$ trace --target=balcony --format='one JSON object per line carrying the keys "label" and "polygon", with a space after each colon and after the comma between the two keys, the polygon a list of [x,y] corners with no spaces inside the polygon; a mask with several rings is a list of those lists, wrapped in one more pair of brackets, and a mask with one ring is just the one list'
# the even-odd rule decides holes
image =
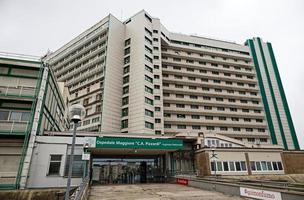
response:
{"label": "balcony", "polygon": [[29,125],[29,122],[25,121],[25,122],[14,121],[0,120],[0,134],[13,134],[24,135],[26,132]]}
{"label": "balcony", "polygon": [[32,99],[35,97],[35,93],[36,89],[35,87],[19,86],[14,87],[8,86],[0,86],[0,98],[1,96],[8,97],[18,97]]}

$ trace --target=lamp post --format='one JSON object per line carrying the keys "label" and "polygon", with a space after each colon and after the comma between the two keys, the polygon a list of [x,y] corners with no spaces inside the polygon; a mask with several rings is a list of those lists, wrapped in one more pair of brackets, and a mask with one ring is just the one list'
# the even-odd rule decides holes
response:
{"label": "lamp post", "polygon": [[[87,161],[85,158],[84,163],[84,167],[83,176],[83,180],[86,178],[87,174]],[[83,153],[84,155],[88,152],[89,144],[87,143],[86,142],[83,148],[84,152]]]}
{"label": "lamp post", "polygon": [[78,123],[79,122],[84,118],[85,114],[85,108],[81,105],[77,104],[73,104],[69,109],[69,117],[72,122],[73,122],[74,128],[72,141],[71,152],[69,162],[68,177],[67,182],[67,186],[65,196],[65,200],[69,200],[69,194],[71,185],[71,181],[72,169],[74,152],[76,136],[76,131]]}
{"label": "lamp post", "polygon": [[213,145],[211,149],[212,153],[211,158],[213,159],[214,165],[214,174],[216,178],[216,164],[217,154],[215,154],[215,148]]}

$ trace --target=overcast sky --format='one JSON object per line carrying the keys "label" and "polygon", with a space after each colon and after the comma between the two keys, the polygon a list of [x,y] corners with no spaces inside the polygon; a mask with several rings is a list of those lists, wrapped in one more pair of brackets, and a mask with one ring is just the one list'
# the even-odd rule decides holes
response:
{"label": "overcast sky", "polygon": [[258,36],[264,40],[272,43],[287,98],[300,144],[304,149],[304,121],[303,117],[304,109],[304,66],[303,62],[304,52],[304,1],[300,0],[231,0],[179,0],[132,0],[124,0],[118,1],[111,0],[0,0],[0,51],[37,55],[42,55],[49,49],[54,51],[103,18],[110,13],[123,21],[144,8],[151,16],[159,18],[168,30],[187,34],[195,34],[244,43],[246,39]]}

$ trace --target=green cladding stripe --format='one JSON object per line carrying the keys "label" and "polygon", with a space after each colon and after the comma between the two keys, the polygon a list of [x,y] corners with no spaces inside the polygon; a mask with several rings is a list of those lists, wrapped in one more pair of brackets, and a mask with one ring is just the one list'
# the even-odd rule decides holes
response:
{"label": "green cladding stripe", "polygon": [[274,55],[271,43],[267,43],[267,45],[269,52],[271,60],[276,78],[280,94],[283,104],[285,112],[287,118],[288,124],[291,134],[295,149],[297,150],[301,149],[300,148],[298,141],[293,123],[290,112],[285,94],[282,83],[279,73],[276,61]]}
{"label": "green cladding stripe", "polygon": [[287,144],[285,135],[281,119],[277,103],[273,88],[269,71],[266,61],[265,56],[263,49],[262,43],[260,38],[257,38],[260,51],[263,63],[265,70],[267,81],[268,83],[271,96],[275,111],[277,120],[278,122],[279,127],[281,136],[283,143],[285,149],[288,149],[288,145]]}
{"label": "green cladding stripe", "polygon": [[262,79],[261,73],[258,62],[256,54],[254,45],[253,40],[249,39],[251,40],[247,40],[247,44],[249,45],[252,55],[256,71],[260,90],[261,92],[262,99],[264,106],[265,111],[269,129],[273,145],[274,144],[278,144],[277,141],[272,120],[268,103],[265,91],[264,85]]}

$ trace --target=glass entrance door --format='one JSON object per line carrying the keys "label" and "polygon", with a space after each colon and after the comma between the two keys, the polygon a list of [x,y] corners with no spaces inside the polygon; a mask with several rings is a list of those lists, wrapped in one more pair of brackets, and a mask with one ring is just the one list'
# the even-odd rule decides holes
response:
{"label": "glass entrance door", "polygon": [[160,157],[156,157],[152,158],[99,158],[93,159],[92,172],[92,179],[93,183],[100,184],[127,184],[144,183],[159,182],[164,181],[160,177],[164,176],[163,175],[160,163]]}

